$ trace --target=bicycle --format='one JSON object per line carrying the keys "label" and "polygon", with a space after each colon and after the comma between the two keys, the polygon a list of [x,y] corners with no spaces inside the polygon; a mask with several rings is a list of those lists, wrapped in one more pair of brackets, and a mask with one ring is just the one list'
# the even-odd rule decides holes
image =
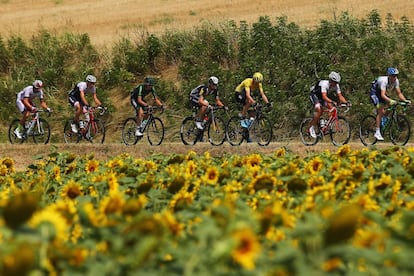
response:
{"label": "bicycle", "polygon": [[[382,121],[380,129],[382,135],[385,137],[385,133],[388,133],[390,139],[393,144],[403,146],[409,141],[411,134],[410,120],[403,114],[399,114],[398,109],[402,108],[404,114],[407,111],[409,104],[403,101],[399,101],[396,105],[392,105],[385,109],[385,113],[382,118],[386,118],[386,122]],[[366,146],[373,145],[378,141],[374,136],[376,129],[376,115],[367,115],[361,120],[359,134],[361,142]]]}
{"label": "bicycle", "polygon": [[329,117],[321,116],[317,129],[315,131],[317,134],[316,138],[312,137],[309,132],[310,122],[314,119],[309,117],[302,120],[300,127],[300,134],[303,144],[307,146],[311,146],[316,144],[323,139],[324,136],[329,134],[330,138],[332,142],[335,146],[340,146],[348,143],[351,137],[351,130],[350,125],[348,121],[345,117],[338,115],[338,108],[344,108],[343,113],[347,113],[350,108],[350,104],[342,104],[337,107],[335,106],[330,109],[324,108],[322,113],[329,113]]}
{"label": "bicycle", "polygon": [[223,144],[226,138],[225,133],[225,129],[226,129],[224,120],[219,116],[216,115],[215,112],[220,109],[226,109],[222,106],[217,106],[215,105],[208,108],[202,123],[203,129],[198,129],[196,126],[196,122],[198,110],[198,106],[192,106],[192,115],[185,118],[182,123],[180,129],[180,133],[181,139],[184,145],[194,145],[198,142],[203,142],[204,132],[207,131],[208,139],[211,145],[215,146],[219,146]]}
{"label": "bicycle", "polygon": [[[162,120],[154,115],[155,111],[161,110],[161,114],[164,110],[164,106],[156,106],[154,107],[148,107],[144,112],[144,119],[141,125],[141,131],[142,133],[146,132],[148,141],[150,145],[157,146],[161,144],[164,138],[164,134],[165,130]],[[136,136],[135,133],[138,126],[136,117],[128,117],[124,122],[122,128],[122,139],[125,145],[134,145],[144,136]]]}
{"label": "bicycle", "polygon": [[[20,124],[20,119],[13,119],[9,127],[9,133],[8,131],[9,140],[11,144],[22,143],[26,141],[32,136],[34,143],[39,143],[46,144],[49,142],[51,131],[49,123],[44,119],[39,117],[41,112],[47,112],[43,110],[37,110],[32,116],[31,120],[26,122],[23,133],[20,140],[14,132],[14,131]],[[48,111],[50,117],[51,112]]]}
{"label": "bicycle", "polygon": [[74,123],[73,118],[65,122],[64,129],[64,139],[66,143],[79,143],[83,138],[91,143],[97,141],[103,143],[105,139],[105,128],[104,124],[100,119],[95,116],[95,112],[98,111],[97,115],[102,116],[108,109],[103,107],[99,106],[97,107],[91,107],[87,108],[87,112],[85,113],[85,117],[86,117],[84,121],[79,121],[79,126],[83,125],[85,127],[80,127],[77,133],[73,132],[71,125]]}
{"label": "bicycle", "polygon": [[226,129],[226,137],[229,143],[233,146],[237,146],[241,144],[245,140],[248,142],[256,141],[260,146],[267,146],[271,141],[273,136],[273,132],[272,125],[270,121],[264,114],[264,107],[261,103],[256,103],[248,111],[249,119],[241,120],[239,116],[235,116],[230,119],[227,124]]}

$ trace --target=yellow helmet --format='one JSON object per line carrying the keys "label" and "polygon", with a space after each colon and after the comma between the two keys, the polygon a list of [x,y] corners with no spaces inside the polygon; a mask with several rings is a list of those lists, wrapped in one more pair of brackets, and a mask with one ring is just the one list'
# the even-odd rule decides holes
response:
{"label": "yellow helmet", "polygon": [[257,72],[253,74],[253,80],[255,80],[257,82],[262,82],[263,80],[263,75],[259,72]]}

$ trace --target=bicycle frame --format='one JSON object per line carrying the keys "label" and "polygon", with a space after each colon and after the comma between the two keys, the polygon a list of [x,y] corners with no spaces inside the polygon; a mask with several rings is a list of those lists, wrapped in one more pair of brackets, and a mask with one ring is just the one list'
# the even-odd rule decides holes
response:
{"label": "bicycle frame", "polygon": [[[316,130],[318,131],[316,137],[312,137],[309,132],[309,128],[310,124],[313,120],[313,118],[307,118],[303,119],[300,128],[300,134],[302,141],[305,145],[310,146],[317,144],[324,136],[329,134],[332,142],[334,145],[339,146],[346,144],[349,140],[351,136],[351,132],[348,120],[344,117],[339,115],[339,108],[337,107],[332,107],[331,109],[323,108],[323,113],[317,125]],[[350,107],[345,104],[341,104],[339,107],[343,107],[347,109],[344,112],[345,113],[349,111]],[[326,120],[325,125],[321,125],[321,120]],[[329,117],[323,115],[329,112]]]}
{"label": "bicycle frame", "polygon": [[[40,112],[44,112],[44,110],[38,110],[26,119],[26,123],[23,128],[22,138],[19,140],[13,132],[16,127],[20,125],[20,119],[14,119],[11,123],[9,129],[9,140],[12,144],[17,142],[22,143],[32,137],[35,143],[41,142],[46,144],[49,141],[51,132],[50,131],[50,127],[48,122],[40,117]],[[50,117],[50,112],[49,115]]]}
{"label": "bicycle frame", "polygon": [[[401,101],[396,105],[390,106],[385,109],[385,113],[382,118],[387,117],[389,118],[385,125],[380,124],[380,130],[383,137],[388,136],[393,144],[402,146],[406,144],[409,140],[411,136],[411,127],[410,120],[404,114],[407,110],[410,105],[405,102]],[[375,144],[378,140],[375,136],[377,125],[377,114],[370,114],[362,118],[360,123],[359,134],[361,142],[366,146]],[[400,108],[402,108],[402,112],[398,112]]]}

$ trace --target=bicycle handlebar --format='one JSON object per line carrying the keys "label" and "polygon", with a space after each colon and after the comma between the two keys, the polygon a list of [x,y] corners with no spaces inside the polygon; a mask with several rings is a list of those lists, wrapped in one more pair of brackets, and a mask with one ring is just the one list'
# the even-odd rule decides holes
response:
{"label": "bicycle handlebar", "polygon": [[96,110],[97,110],[99,115],[101,116],[107,111],[107,107],[98,106],[96,107],[88,107],[88,111],[92,111],[92,112]]}

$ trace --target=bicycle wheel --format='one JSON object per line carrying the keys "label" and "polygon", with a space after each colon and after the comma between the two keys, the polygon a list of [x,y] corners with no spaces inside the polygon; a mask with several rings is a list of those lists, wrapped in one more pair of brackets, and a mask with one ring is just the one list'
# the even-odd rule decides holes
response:
{"label": "bicycle wheel", "polygon": [[156,117],[153,117],[146,127],[148,141],[150,145],[157,146],[161,144],[164,138],[164,127],[163,123],[161,119]]}
{"label": "bicycle wheel", "polygon": [[349,123],[347,119],[341,116],[338,116],[338,120],[331,123],[329,130],[330,136],[332,143],[336,146],[341,146],[346,144],[349,142],[351,135],[351,131]]}
{"label": "bicycle wheel", "polygon": [[390,138],[393,144],[402,146],[406,144],[408,141],[410,137],[411,133],[410,123],[407,117],[406,116],[397,114],[396,119],[392,119],[390,123]]}
{"label": "bicycle wheel", "polygon": [[14,119],[11,123],[9,127],[8,135],[10,143],[13,144],[23,143],[25,139],[19,139],[14,132],[17,127],[19,126],[20,122],[20,120],[18,119]]}
{"label": "bicycle wheel", "polygon": [[33,138],[34,143],[36,143],[47,144],[49,141],[51,133],[50,126],[48,122],[44,119],[40,118],[39,120],[39,124],[36,124],[33,128],[32,133],[28,134],[28,136],[32,136]]}
{"label": "bicycle wheel", "polygon": [[215,116],[213,120],[210,121],[208,127],[208,133],[207,131],[209,141],[211,145],[217,146],[222,145],[224,142],[226,138],[226,126],[223,120],[219,117]]}
{"label": "bicycle wheel", "polygon": [[319,140],[319,135],[315,138],[313,138],[310,134],[309,129],[309,125],[312,120],[312,118],[306,118],[302,120],[300,127],[300,136],[303,144],[307,146],[311,146],[317,144]]}
{"label": "bicycle wheel", "polygon": [[66,122],[64,126],[64,138],[65,142],[69,144],[72,143],[79,143],[80,139],[81,141],[81,136],[77,133],[72,132],[71,123],[74,121],[70,120]]}
{"label": "bicycle wheel", "polygon": [[247,129],[243,128],[240,123],[240,117],[236,116],[231,118],[230,119],[227,124],[226,129],[226,136],[227,140],[232,146],[236,146],[240,145],[245,138],[245,132],[248,132]]}
{"label": "bicycle wheel", "polygon": [[137,128],[136,118],[130,117],[125,120],[122,127],[122,139],[124,144],[127,145],[135,145],[137,142],[139,137],[135,136],[135,132]]}
{"label": "bicycle wheel", "polygon": [[268,118],[264,116],[261,116],[261,118],[257,120],[254,121],[252,126],[249,130],[249,136],[251,140],[256,142],[261,146],[268,146],[272,139],[272,126]]}
{"label": "bicycle wheel", "polygon": [[360,123],[359,136],[361,141],[365,146],[374,145],[377,141],[377,140],[374,135],[376,131],[376,117],[372,115],[368,115],[362,119]]}
{"label": "bicycle wheel", "polygon": [[181,139],[184,145],[194,145],[197,141],[199,131],[196,127],[195,122],[193,117],[188,117],[183,120],[183,121],[181,125],[180,132]]}
{"label": "bicycle wheel", "polygon": [[105,127],[102,121],[98,119],[94,119],[96,120],[91,121],[89,125],[89,128],[86,134],[87,135],[85,135],[89,142],[93,143],[95,142],[103,144],[105,139]]}

